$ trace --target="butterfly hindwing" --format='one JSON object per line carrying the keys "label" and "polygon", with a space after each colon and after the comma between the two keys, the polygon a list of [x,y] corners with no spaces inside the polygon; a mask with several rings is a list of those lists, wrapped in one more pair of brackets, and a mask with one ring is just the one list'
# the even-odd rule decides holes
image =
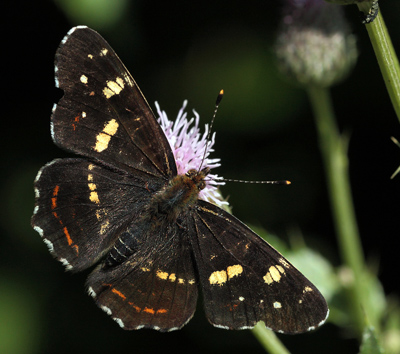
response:
{"label": "butterfly hindwing", "polygon": [[134,224],[128,231],[133,237],[140,235],[143,241],[129,259],[121,264],[109,266],[101,265],[90,275],[87,281],[89,292],[95,299],[97,304],[125,329],[153,328],[162,331],[172,331],[180,328],[190,320],[194,313],[196,307],[198,290],[198,282],[194,267],[190,244],[182,229],[175,225],[169,226],[165,223],[152,225],[146,221]]}
{"label": "butterfly hindwing", "polygon": [[76,159],[57,159],[46,165],[41,169],[35,181],[36,207],[32,219],[32,223],[45,241],[56,258],[64,263],[67,268],[76,271],[84,269],[98,261],[110,248],[119,234],[130,220],[138,216],[151,195],[150,191],[160,189],[159,178],[150,178],[142,179],[140,174],[132,176],[120,171],[115,171],[88,160]]}
{"label": "butterfly hindwing", "polygon": [[53,139],[58,146],[79,154],[94,158],[128,172],[144,171],[155,176],[170,177],[177,174],[174,158],[168,142],[152,111],[133,78],[108,43],[96,32],[86,27],[80,26],[72,29],[63,40],[57,51],[55,63],[57,86],[64,90],[64,95],[54,108],[51,122]]}
{"label": "butterfly hindwing", "polygon": [[328,310],[325,300],[313,284],[308,280],[278,252],[241,222],[230,214],[211,204],[200,200],[196,211],[193,215],[195,232],[191,234],[193,247],[201,284],[203,290],[206,315],[211,323],[220,327],[232,329],[251,328],[259,321],[264,321],[267,327],[285,333],[300,333],[317,327],[325,321]]}

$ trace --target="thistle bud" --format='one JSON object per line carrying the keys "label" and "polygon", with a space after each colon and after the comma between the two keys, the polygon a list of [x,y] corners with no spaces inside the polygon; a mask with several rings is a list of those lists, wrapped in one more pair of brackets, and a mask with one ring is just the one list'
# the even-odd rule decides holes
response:
{"label": "thistle bud", "polygon": [[345,78],[356,62],[357,52],[355,36],[351,34],[350,30],[340,6],[328,4],[323,0],[287,0],[280,30],[277,41],[276,52],[282,69],[299,83],[303,85],[315,85],[323,87],[328,87]]}
{"label": "thistle bud", "polygon": [[324,0],[327,2],[336,4],[343,5],[355,4],[365,2],[369,2],[372,0]]}

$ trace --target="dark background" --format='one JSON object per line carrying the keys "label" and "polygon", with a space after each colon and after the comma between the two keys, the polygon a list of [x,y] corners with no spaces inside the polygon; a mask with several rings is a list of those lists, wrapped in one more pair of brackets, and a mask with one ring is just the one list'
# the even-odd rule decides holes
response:
{"label": "dark background", "polygon": [[[168,334],[147,330],[128,332],[122,330],[95,306],[84,290],[85,274],[66,274],[61,266],[52,259],[40,238],[29,226],[34,201],[33,181],[39,167],[56,157],[68,156],[52,144],[49,129],[50,110],[60,95],[54,88],[53,67],[54,53],[62,38],[73,25],[85,24],[99,31],[117,52],[138,83],[151,105],[156,99],[171,118],[175,118],[184,99],[189,99],[188,110],[195,108],[205,124],[210,121],[217,94],[222,87],[226,92],[214,126],[217,136],[214,156],[223,159],[217,173],[228,178],[253,180],[290,179],[293,185],[286,187],[228,183],[222,191],[225,196],[229,195],[234,214],[247,223],[263,227],[285,239],[295,230],[300,230],[308,244],[316,248],[335,265],[340,264],[320,156],[310,107],[304,92],[289,83],[279,75],[273,53],[273,44],[279,22],[279,3],[268,1],[234,1],[170,2],[138,1],[121,1],[112,2],[121,12],[109,12],[104,19],[96,20],[94,9],[66,14],[62,1],[21,1],[3,5],[1,47],[1,127],[0,302],[0,346],[14,342],[14,353],[89,353],[124,352],[146,353],[165,352],[219,353],[264,352],[250,331],[233,332],[217,329],[207,323],[200,303],[194,319],[180,331]],[[332,93],[339,126],[350,135],[349,155],[353,197],[366,257],[375,265],[387,294],[398,293],[398,248],[395,244],[399,235],[399,207],[400,176],[390,181],[390,176],[400,164],[400,149],[391,142],[390,136],[400,137],[400,126],[391,105],[364,26],[359,21],[357,7],[349,6],[344,10],[358,39],[360,55],[357,65],[347,81],[333,88]],[[335,326],[328,324],[313,334],[280,337],[293,353],[357,353],[356,342]],[[394,46],[399,48],[400,30],[398,23],[400,4],[394,0],[385,0],[381,5]]]}

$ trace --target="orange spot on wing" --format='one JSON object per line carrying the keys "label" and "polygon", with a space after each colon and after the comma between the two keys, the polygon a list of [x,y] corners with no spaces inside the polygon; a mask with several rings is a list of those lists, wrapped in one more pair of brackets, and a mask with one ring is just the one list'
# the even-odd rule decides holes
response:
{"label": "orange spot on wing", "polygon": [[[73,245],[73,241],[71,237],[67,228],[63,226],[63,231],[66,237],[69,246],[73,247],[74,248],[77,255],[79,255],[79,246],[77,245]],[[57,199],[60,187],[59,185],[56,185],[54,189],[53,190],[53,196],[51,199],[51,209],[54,210],[57,206]],[[57,213],[58,212],[53,211],[52,213],[55,218],[59,221],[61,225],[64,225],[62,221]]]}
{"label": "orange spot on wing", "polygon": [[150,314],[163,314],[169,311],[165,309],[159,309],[156,311],[152,308],[145,307],[142,311]]}
{"label": "orange spot on wing", "polygon": [[59,191],[59,187],[58,185],[54,188],[53,193],[53,197],[51,199],[51,208],[54,209],[57,207],[57,196]]}
{"label": "orange spot on wing", "polygon": [[121,292],[114,288],[112,288],[111,291],[115,294],[122,298],[124,301],[126,298],[126,296]]}
{"label": "orange spot on wing", "polygon": [[137,312],[140,312],[141,310],[141,308],[137,306],[133,303],[132,302],[128,302],[128,304],[132,306]]}
{"label": "orange spot on wing", "polygon": [[75,124],[74,122],[72,125],[74,132],[76,129],[76,125],[75,123],[79,123],[80,117],[80,115],[77,115],[74,119]]}
{"label": "orange spot on wing", "polygon": [[78,245],[74,245],[71,247],[75,248],[75,250],[78,257],[79,254],[79,246]]}
{"label": "orange spot on wing", "polygon": [[150,314],[154,314],[155,313],[154,309],[145,307],[143,310],[143,312],[150,313]]}
{"label": "orange spot on wing", "polygon": [[64,233],[67,239],[68,245],[70,245],[71,246],[73,242],[70,236],[67,228],[65,227],[63,228],[64,232]]}

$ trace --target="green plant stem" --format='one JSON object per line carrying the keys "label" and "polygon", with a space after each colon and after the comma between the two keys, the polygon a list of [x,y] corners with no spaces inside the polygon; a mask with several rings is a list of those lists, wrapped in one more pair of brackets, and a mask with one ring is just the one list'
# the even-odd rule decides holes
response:
{"label": "green plant stem", "polygon": [[290,354],[290,353],[278,338],[275,333],[265,327],[264,323],[260,322],[253,328],[252,332],[258,340],[265,350],[271,354]]}
{"label": "green plant stem", "polygon": [[[380,12],[373,22],[365,25],[369,35],[381,72],[395,111],[400,122],[400,68],[398,59],[394,49],[387,29],[383,18]],[[371,4],[370,2],[357,3],[359,10],[365,13],[369,11]]]}
{"label": "green plant stem", "polygon": [[364,258],[357,225],[351,194],[351,190],[348,173],[347,142],[340,134],[336,125],[330,94],[328,89],[319,87],[308,87],[308,93],[314,113],[319,142],[326,173],[328,189],[338,241],[340,251],[344,264],[351,270],[354,281],[350,286],[349,291],[350,301],[349,308],[355,321],[354,324],[358,333],[361,337],[365,322],[365,316],[368,309],[364,300],[366,295],[363,290]]}

